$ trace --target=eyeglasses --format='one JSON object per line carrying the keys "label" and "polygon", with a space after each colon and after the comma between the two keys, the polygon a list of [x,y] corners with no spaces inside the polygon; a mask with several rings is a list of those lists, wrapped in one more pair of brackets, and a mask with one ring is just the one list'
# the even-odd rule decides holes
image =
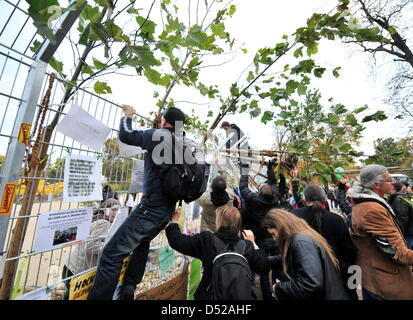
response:
{"label": "eyeglasses", "polygon": [[390,179],[378,181],[381,183],[389,182],[393,182],[395,180],[392,178],[388,178]]}

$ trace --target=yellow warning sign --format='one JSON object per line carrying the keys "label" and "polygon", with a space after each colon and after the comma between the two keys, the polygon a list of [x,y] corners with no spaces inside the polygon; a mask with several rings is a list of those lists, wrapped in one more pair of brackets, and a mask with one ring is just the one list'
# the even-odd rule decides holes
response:
{"label": "yellow warning sign", "polygon": [[[69,300],[86,300],[93,285],[94,279],[95,281],[96,269],[81,276],[75,277],[71,279],[70,284],[69,296]],[[129,256],[123,260],[123,264],[120,275],[119,282],[122,284],[125,273],[130,261],[131,256]]]}
{"label": "yellow warning sign", "polygon": [[0,215],[10,215],[12,208],[14,200],[15,195],[17,190],[17,183],[6,183],[3,195],[1,201],[0,211]]}
{"label": "yellow warning sign", "polygon": [[29,144],[29,142],[31,130],[31,124],[21,123],[20,131],[19,132],[18,141],[26,145],[27,147]]}

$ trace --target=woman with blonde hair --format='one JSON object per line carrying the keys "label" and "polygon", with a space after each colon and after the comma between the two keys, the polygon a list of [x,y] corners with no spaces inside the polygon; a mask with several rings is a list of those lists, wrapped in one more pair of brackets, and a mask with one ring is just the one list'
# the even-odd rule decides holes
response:
{"label": "woman with blonde hair", "polygon": [[[221,206],[216,209],[216,228],[217,232],[203,231],[197,234],[187,235],[181,233],[178,223],[182,210],[178,208],[173,215],[171,221],[165,229],[167,238],[170,246],[175,250],[183,254],[197,258],[202,261],[203,269],[203,273],[201,281],[194,295],[195,300],[211,300],[213,297],[210,289],[212,281],[212,275],[214,259],[221,251],[217,247],[221,241],[224,246],[228,245],[234,247],[242,241],[246,242],[243,255],[246,259],[251,270],[260,274],[269,272],[270,266],[267,258],[260,250],[255,250],[252,242],[248,240],[241,240],[240,235],[242,222],[240,213],[237,208],[230,206]],[[243,234],[245,238],[250,238],[251,232],[246,230]],[[230,299],[238,300],[235,296]]]}
{"label": "woman with blonde hair", "polygon": [[325,239],[308,225],[306,221],[284,210],[276,209],[272,209],[267,214],[263,220],[263,225],[272,236],[274,240],[279,240],[280,258],[287,281],[279,282],[274,285],[274,292],[277,299],[282,300],[296,299],[309,300],[348,300],[348,296],[345,290],[339,271],[339,263],[333,251]]}

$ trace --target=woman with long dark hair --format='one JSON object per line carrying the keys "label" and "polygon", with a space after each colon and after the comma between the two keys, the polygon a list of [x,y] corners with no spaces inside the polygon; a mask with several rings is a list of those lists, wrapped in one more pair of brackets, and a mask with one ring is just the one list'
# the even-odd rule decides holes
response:
{"label": "woman with long dark hair", "polygon": [[[292,210],[293,214],[303,219],[316,231],[322,236],[324,237],[333,250],[336,256],[339,261],[342,278],[346,283],[350,275],[347,271],[350,265],[354,265],[357,253],[356,249],[351,239],[350,235],[343,218],[337,214],[329,211],[324,207],[327,197],[324,191],[319,185],[313,184],[309,184],[304,191],[304,195],[306,207]],[[346,287],[346,289],[352,300],[357,300],[357,294],[355,289],[351,290]]]}
{"label": "woman with long dark hair", "polygon": [[280,260],[286,281],[276,283],[274,286],[274,292],[277,299],[282,300],[298,299],[303,300],[349,300],[339,271],[339,262],[335,255],[333,250],[321,235],[308,225],[306,221],[284,210],[278,209],[273,209],[268,212],[263,221],[264,226],[272,236],[274,240],[278,240],[280,252]]}

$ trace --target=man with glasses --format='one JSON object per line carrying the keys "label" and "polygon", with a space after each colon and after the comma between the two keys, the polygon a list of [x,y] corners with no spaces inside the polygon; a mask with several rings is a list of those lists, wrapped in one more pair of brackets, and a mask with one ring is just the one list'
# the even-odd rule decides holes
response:
{"label": "man with glasses", "polygon": [[409,250],[404,239],[401,228],[391,207],[383,197],[387,194],[391,194],[393,189],[393,180],[385,167],[380,165],[372,164],[365,167],[361,170],[359,179],[354,182],[352,187],[348,192],[348,196],[352,198],[357,205],[353,206],[350,233],[357,250],[357,259],[356,263],[361,269],[361,285],[364,300],[413,300],[413,250]]}

